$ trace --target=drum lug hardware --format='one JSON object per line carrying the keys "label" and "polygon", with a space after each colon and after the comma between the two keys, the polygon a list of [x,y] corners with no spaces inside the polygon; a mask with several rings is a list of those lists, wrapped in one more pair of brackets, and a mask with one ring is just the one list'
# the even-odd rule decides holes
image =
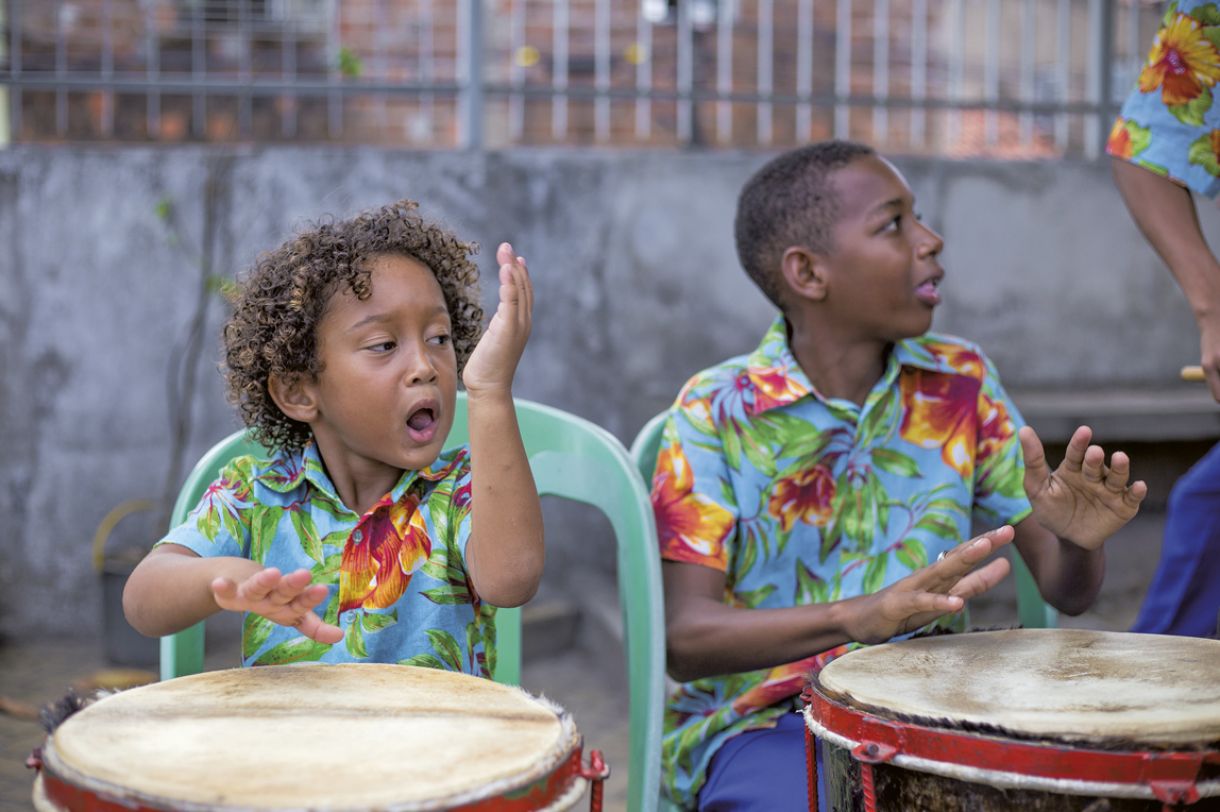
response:
{"label": "drum lug hardware", "polygon": [[883,743],[863,741],[854,747],[851,752],[854,758],[860,761],[872,764],[889,762],[898,752],[897,748]]}
{"label": "drum lug hardware", "polygon": [[578,769],[579,775],[591,782],[590,795],[590,812],[601,812],[603,803],[603,783],[610,773],[610,769],[600,750],[594,749],[589,751],[589,762],[587,766],[581,765]]}
{"label": "drum lug hardware", "polygon": [[1179,781],[1150,781],[1148,785],[1155,797],[1167,805],[1190,804],[1197,802],[1200,798],[1197,787],[1193,782]]}

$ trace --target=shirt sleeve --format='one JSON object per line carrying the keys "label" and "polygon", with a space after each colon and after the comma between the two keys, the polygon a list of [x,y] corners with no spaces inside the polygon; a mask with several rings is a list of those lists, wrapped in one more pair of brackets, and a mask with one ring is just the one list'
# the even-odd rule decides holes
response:
{"label": "shirt sleeve", "polygon": [[978,397],[978,430],[974,490],[974,519],[984,525],[1013,524],[1028,516],[1032,509],[1024,490],[1024,464],[1017,432],[1024,422],[1017,408],[1001,385],[996,369],[990,359],[983,356],[984,374]]}
{"label": "shirt sleeve", "polygon": [[[1105,148],[1108,154],[1163,176],[1199,194],[1215,199],[1220,192],[1220,142],[1212,135],[1220,126],[1220,110],[1215,101],[1215,82],[1220,78],[1215,41],[1220,38],[1220,18],[1209,0],[1181,0],[1165,15],[1153,41],[1151,51],[1113,126]],[[1186,65],[1175,65],[1174,58]]]}
{"label": "shirt sleeve", "polygon": [[157,545],[171,543],[186,547],[202,557],[231,556],[249,558],[250,547],[249,512],[253,506],[251,498],[253,457],[242,457],[233,460],[221,470],[219,478],[209,485],[199,503],[188,515],[184,522],[171,530]]}
{"label": "shirt sleeve", "polygon": [[704,565],[723,572],[727,571],[736,535],[736,521],[739,513],[732,487],[720,432],[733,428],[717,426],[711,418],[710,400],[684,393],[672,410],[664,428],[652,485],[651,497],[657,524],[661,555],[664,560]]}

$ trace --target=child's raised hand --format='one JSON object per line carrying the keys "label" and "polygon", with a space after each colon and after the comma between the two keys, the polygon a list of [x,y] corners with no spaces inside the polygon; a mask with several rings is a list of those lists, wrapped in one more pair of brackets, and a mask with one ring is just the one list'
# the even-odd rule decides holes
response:
{"label": "child's raised hand", "polygon": [[468,360],[463,373],[463,383],[470,394],[500,390],[510,392],[515,371],[529,336],[532,322],[533,291],[524,259],[516,255],[510,243],[502,243],[496,252],[499,264],[499,304],[484,334]]}
{"label": "child's raised hand", "polygon": [[1021,428],[1019,435],[1026,466],[1024,486],[1034,510],[1033,516],[1042,526],[1060,538],[1088,550],[1098,549],[1107,538],[1137,514],[1140,504],[1147,494],[1147,485],[1141,480],[1128,485],[1131,464],[1126,454],[1116,451],[1111,457],[1109,466],[1105,464],[1105,451],[1099,446],[1090,444],[1092,430],[1084,426],[1076,430],[1068,444],[1063,461],[1054,472],[1050,471],[1041,442],[1031,427]]}
{"label": "child's raised hand", "polygon": [[917,629],[943,615],[960,611],[968,599],[984,592],[999,583],[1009,572],[1009,562],[1004,558],[999,558],[976,570],[976,566],[994,551],[1012,541],[1014,534],[1012,526],[1004,525],[960,545],[935,562],[918,570],[880,591],[845,602],[852,605],[853,612],[845,627],[849,639],[870,644],[885,642],[896,635]]}
{"label": "child's raised hand", "polygon": [[324,584],[312,584],[309,570],[301,569],[285,575],[275,568],[265,568],[239,583],[227,578],[216,578],[210,585],[217,604],[223,609],[258,614],[280,625],[294,627],[303,635],[321,643],[330,644],[336,643],[345,636],[341,628],[324,622],[312,609],[327,598],[328,590]]}

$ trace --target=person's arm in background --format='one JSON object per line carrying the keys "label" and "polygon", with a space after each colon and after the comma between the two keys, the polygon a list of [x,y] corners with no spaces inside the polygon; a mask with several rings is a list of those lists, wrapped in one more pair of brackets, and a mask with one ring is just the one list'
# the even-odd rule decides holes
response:
{"label": "person's arm in background", "polygon": [[1214,398],[1220,402],[1220,266],[1202,234],[1194,201],[1188,189],[1165,177],[1120,158],[1112,158],[1112,165],[1115,182],[1126,205],[1138,227],[1171,272],[1188,299],[1200,331],[1201,364]]}

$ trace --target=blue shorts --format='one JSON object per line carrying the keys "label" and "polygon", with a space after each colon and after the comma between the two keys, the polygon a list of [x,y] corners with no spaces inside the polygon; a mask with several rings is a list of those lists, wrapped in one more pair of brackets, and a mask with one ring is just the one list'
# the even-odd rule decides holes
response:
{"label": "blue shorts", "polygon": [[[807,772],[804,717],[796,712],[782,715],[775,728],[747,731],[731,738],[720,748],[710,763],[706,782],[698,795],[698,809],[702,812],[789,812],[808,812]],[[824,781],[819,769],[819,806],[825,810]]]}

